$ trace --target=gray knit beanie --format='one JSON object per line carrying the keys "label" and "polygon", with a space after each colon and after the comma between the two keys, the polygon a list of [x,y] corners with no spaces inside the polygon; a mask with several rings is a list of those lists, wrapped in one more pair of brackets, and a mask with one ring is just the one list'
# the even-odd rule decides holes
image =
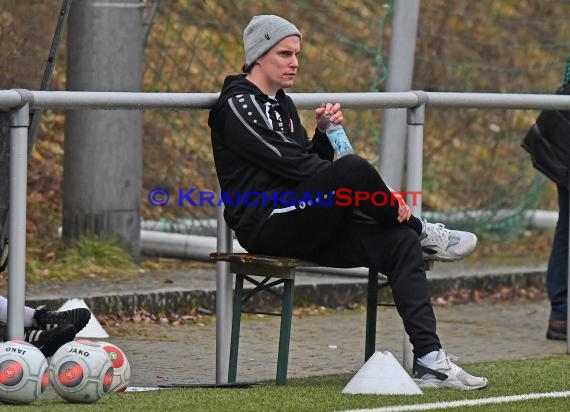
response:
{"label": "gray knit beanie", "polygon": [[256,60],[262,56],[275,45],[286,37],[295,35],[302,39],[301,32],[290,22],[276,15],[259,15],[253,17],[247,26],[244,31],[243,37],[245,53],[245,60],[244,71],[248,71]]}

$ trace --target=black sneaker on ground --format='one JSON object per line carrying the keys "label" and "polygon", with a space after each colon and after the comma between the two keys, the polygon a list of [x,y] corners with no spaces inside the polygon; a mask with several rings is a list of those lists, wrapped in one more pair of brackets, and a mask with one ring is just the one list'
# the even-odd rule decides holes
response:
{"label": "black sneaker on ground", "polygon": [[68,324],[63,324],[51,329],[45,330],[29,328],[24,328],[24,340],[29,343],[37,347],[43,353],[46,358],[51,356],[64,344],[73,340],[76,334],[74,325]]}
{"label": "black sneaker on ground", "polygon": [[50,311],[44,305],[36,309],[34,316],[33,325],[36,329],[47,330],[58,327],[62,325],[73,325],[76,334],[86,326],[90,319],[91,313],[87,308],[80,308],[64,311]]}
{"label": "black sneaker on ground", "polygon": [[7,324],[4,322],[0,321],[0,342],[5,342],[7,339]]}
{"label": "black sneaker on ground", "polygon": [[567,321],[563,320],[549,320],[548,331],[547,329],[546,338],[550,340],[556,340],[565,341],[567,338]]}

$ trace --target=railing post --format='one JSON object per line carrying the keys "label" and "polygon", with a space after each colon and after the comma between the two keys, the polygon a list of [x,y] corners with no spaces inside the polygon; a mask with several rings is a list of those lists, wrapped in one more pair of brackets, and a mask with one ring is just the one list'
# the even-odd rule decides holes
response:
{"label": "railing post", "polygon": [[[408,193],[407,198],[407,202],[411,209],[413,215],[419,217],[422,212],[422,184],[423,162],[423,132],[425,116],[425,104],[427,101],[427,95],[423,92],[414,92],[418,95],[419,101],[419,105],[413,108],[407,109],[408,137],[407,176],[407,184],[406,189]],[[403,367],[408,370],[412,369],[413,361],[412,347],[406,332],[404,330],[403,349]]]}
{"label": "railing post", "polygon": [[30,112],[28,102],[12,111],[10,118],[10,162],[9,219],[9,232],[8,236],[10,248],[8,260],[9,264],[8,291],[8,323],[7,334],[9,340],[24,338],[25,275],[26,255],[26,225],[27,179],[28,133]]}
{"label": "railing post", "polygon": [[[216,368],[216,384],[223,384],[228,382],[229,361],[231,333],[232,307],[232,279],[229,275],[229,262],[217,262],[216,265]],[[224,209],[223,204],[217,208],[217,252],[222,253],[231,253],[233,248],[233,243],[231,229],[227,226],[223,217]]]}
{"label": "railing post", "polygon": [[[566,338],[567,348],[567,353],[570,353],[570,339],[568,338],[570,335],[570,324],[568,321],[570,321],[570,242],[569,240],[567,255],[568,253],[567,275],[568,277],[567,282],[567,329],[566,333],[567,339]],[[568,234],[568,239],[570,239],[570,225],[569,223]],[[569,214],[568,218],[570,223],[570,207],[569,210]],[[568,200],[570,204],[570,195]]]}

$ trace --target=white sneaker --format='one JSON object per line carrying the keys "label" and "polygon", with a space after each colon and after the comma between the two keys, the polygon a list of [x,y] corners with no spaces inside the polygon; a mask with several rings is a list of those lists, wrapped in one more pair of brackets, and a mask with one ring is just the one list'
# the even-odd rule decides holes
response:
{"label": "white sneaker", "polygon": [[424,229],[420,237],[421,246],[423,251],[424,259],[428,260],[451,261],[455,261],[460,260],[473,252],[477,244],[477,238],[475,234],[463,231],[446,229],[442,223],[430,223],[424,220]]}
{"label": "white sneaker", "polygon": [[488,382],[487,378],[473,376],[454,363],[458,358],[451,355],[446,355],[444,351],[440,348],[437,359],[434,363],[427,364],[418,359],[415,360],[413,370],[413,378],[415,383],[422,389],[429,388],[445,388],[467,390],[474,390],[486,388]]}

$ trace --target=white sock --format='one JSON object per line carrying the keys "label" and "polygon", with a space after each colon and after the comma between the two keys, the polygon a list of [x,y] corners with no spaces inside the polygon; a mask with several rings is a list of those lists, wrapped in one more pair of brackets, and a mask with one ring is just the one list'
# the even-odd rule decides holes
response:
{"label": "white sock", "polygon": [[[6,297],[0,295],[0,321],[6,323],[8,320],[7,311],[8,305],[8,301]],[[35,313],[35,309],[25,306],[24,309],[24,327],[31,327],[33,324],[33,318]]]}
{"label": "white sock", "polygon": [[3,296],[0,295],[0,321],[6,323],[7,321],[7,299]]}
{"label": "white sock", "polygon": [[35,313],[35,309],[25,306],[24,309],[24,327],[32,327]]}
{"label": "white sock", "polygon": [[432,351],[425,355],[419,358],[424,364],[430,364],[434,362],[438,359],[438,356],[440,351],[439,350],[437,351]]}

